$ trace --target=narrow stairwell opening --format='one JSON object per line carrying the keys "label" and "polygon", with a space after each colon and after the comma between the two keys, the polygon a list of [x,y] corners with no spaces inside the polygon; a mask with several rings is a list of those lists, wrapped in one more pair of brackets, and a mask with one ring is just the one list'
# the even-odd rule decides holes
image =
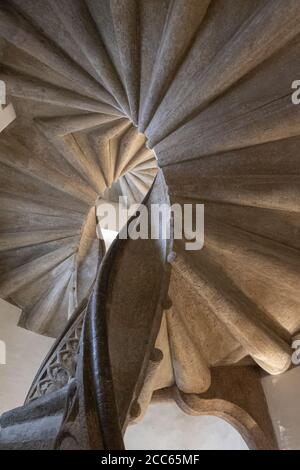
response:
{"label": "narrow stairwell opening", "polygon": [[[104,241],[106,250],[108,250],[113,241],[145,198],[151,188],[158,170],[157,163],[154,153],[146,148],[145,144],[131,158],[133,162],[124,166],[127,171],[121,171],[120,176],[113,181],[110,187],[106,188],[102,196],[98,198],[96,204],[97,226],[97,236]],[[127,158],[136,151],[136,147],[131,142],[131,151],[130,151],[128,142],[126,148],[123,149],[124,154],[121,155],[121,160],[127,153]],[[140,140],[140,134],[134,133],[135,140]]]}

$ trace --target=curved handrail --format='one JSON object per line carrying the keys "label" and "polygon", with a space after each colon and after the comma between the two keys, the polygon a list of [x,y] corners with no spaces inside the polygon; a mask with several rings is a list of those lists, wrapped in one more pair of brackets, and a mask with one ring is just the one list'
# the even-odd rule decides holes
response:
{"label": "curved handrail", "polygon": [[[88,303],[83,303],[68,324],[64,331],[47,356],[34,381],[35,386],[49,368],[49,363],[81,321],[83,325],[82,333],[78,339],[78,351],[75,379],[71,381],[61,426],[55,444],[56,449],[82,448],[91,449],[120,449],[124,447],[122,435],[128,423],[131,404],[137,399],[145,377],[149,360],[159,329],[163,309],[162,305],[168,289],[170,270],[167,260],[172,247],[170,241],[161,241],[145,240],[145,246],[118,235],[98,268],[97,275]],[[166,186],[161,172],[143,202],[148,205],[161,201],[166,202],[168,198]],[[132,260],[135,267],[144,247],[147,247],[144,263],[139,262],[141,276],[128,276],[128,281],[119,292],[116,288],[127,274],[128,268],[128,260]],[[131,337],[131,348],[126,349],[126,335],[130,335],[130,328],[138,314],[137,337]],[[136,215],[132,216],[124,228],[125,231],[134,220],[139,221],[138,210]],[[112,333],[113,325],[117,324],[119,332],[116,339]],[[137,296],[140,303],[138,306],[127,300]],[[149,272],[148,264],[150,260],[150,268],[155,266],[155,273]],[[146,288],[147,298],[141,297]],[[31,387],[28,399],[33,396]],[[150,288],[155,288],[151,294]],[[122,298],[125,304],[122,308]]]}

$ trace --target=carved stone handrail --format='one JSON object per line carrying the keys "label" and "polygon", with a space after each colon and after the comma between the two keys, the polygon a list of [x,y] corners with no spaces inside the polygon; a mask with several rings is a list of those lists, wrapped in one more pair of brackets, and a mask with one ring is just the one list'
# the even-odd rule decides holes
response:
{"label": "carved stone handrail", "polygon": [[42,396],[62,388],[66,385],[75,377],[78,351],[86,309],[87,300],[79,307],[61,335],[55,343],[46,357],[35,378],[26,397],[25,405],[36,399]]}
{"label": "carved stone handrail", "polygon": [[[69,384],[63,418],[55,443],[55,449],[122,449],[124,445],[122,436],[129,422],[131,407],[140,394],[147,371],[150,357],[154,347],[161,321],[164,302],[167,295],[170,273],[168,256],[172,248],[172,240],[131,240],[118,236],[100,266],[89,301],[82,304],[46,358],[37,375],[26,399],[27,403]],[[161,172],[148,195],[143,202],[149,206],[154,203],[169,203],[166,186]],[[128,230],[129,224],[139,224],[139,212],[128,221],[124,230]],[[139,262],[144,255],[144,263]]]}
{"label": "carved stone handrail", "polygon": [[[130,408],[139,395],[146,375],[149,361],[160,326],[164,301],[168,291],[170,269],[167,260],[172,244],[171,240],[142,240],[142,244],[136,240],[124,239],[120,235],[114,242],[102,263],[98,273],[93,292],[88,304],[82,334],[75,381],[70,388],[67,406],[55,448],[60,449],[122,449],[124,445],[122,435],[125,431],[130,418]],[[161,173],[143,203],[147,205],[160,202],[168,202],[168,197],[163,177]],[[139,216],[133,216],[123,230],[128,230],[130,223],[139,223]],[[148,262],[152,263],[153,273],[149,273]],[[139,262],[144,251],[145,265]],[[138,265],[140,273],[134,272]],[[132,302],[133,294],[137,302]],[[121,283],[123,289],[118,288]]]}

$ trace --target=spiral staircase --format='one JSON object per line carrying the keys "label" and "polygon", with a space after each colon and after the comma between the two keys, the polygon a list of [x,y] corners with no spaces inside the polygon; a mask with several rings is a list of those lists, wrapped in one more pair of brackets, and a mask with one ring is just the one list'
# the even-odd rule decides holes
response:
{"label": "spiral staircase", "polygon": [[[299,273],[300,269],[300,166],[299,161],[300,109],[291,102],[291,82],[300,77],[300,1],[294,0],[9,0],[0,4],[0,79],[4,81],[18,118],[0,134],[0,296],[23,309],[20,326],[58,339],[40,369],[23,407],[2,415],[0,440],[2,448],[122,448],[122,436],[128,424],[141,420],[151,399],[174,399],[187,413],[219,415],[237,427],[252,448],[277,447],[260,382],[261,373],[280,374],[291,368],[291,342],[300,329]],[[199,251],[185,251],[184,240],[134,240],[117,238],[108,252],[96,234],[98,200],[116,201],[121,194],[132,203],[205,204],[205,247]]]}

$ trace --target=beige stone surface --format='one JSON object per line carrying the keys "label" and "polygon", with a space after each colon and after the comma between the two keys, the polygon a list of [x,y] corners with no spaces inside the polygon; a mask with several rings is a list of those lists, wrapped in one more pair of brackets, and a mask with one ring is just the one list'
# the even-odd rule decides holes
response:
{"label": "beige stone surface", "polygon": [[[93,384],[88,403],[99,412],[93,443],[86,435],[85,446],[121,445],[120,432],[111,432],[110,422],[120,423],[123,431],[130,421],[143,416],[153,390],[175,386],[205,409],[200,396],[226,396],[226,403],[217,402],[217,408],[243,427],[254,447],[275,446],[266,405],[258,383],[260,370],[272,375],[284,374],[291,365],[291,340],[300,331],[299,300],[300,167],[299,162],[300,107],[291,102],[291,84],[300,73],[300,2],[296,0],[228,0],[224,1],[170,0],[89,0],[59,1],[14,0],[0,2],[0,78],[6,81],[9,101],[13,104],[18,118],[0,134],[0,296],[23,308],[20,326],[57,337],[76,308],[93,292],[93,306],[86,320],[88,325],[80,368],[80,393],[71,387],[70,394],[85,404],[86,383]],[[141,201],[150,189],[158,167],[160,173],[147,202],[205,203],[205,246],[200,252],[185,251],[184,241],[142,240],[114,243],[93,289],[97,268],[104,256],[104,247],[96,238],[95,202],[100,197],[116,202],[120,194],[127,196],[130,204]],[[244,395],[242,383],[254,383],[259,405],[255,409],[253,394]],[[81,410],[75,425],[75,435],[89,413]],[[108,373],[107,389],[102,390],[100,377]],[[163,352],[159,361],[153,360],[153,347]],[[227,380],[234,380],[237,388],[230,390]],[[89,363],[90,375],[85,375],[83,364]],[[106,423],[101,434],[101,418]]]}

